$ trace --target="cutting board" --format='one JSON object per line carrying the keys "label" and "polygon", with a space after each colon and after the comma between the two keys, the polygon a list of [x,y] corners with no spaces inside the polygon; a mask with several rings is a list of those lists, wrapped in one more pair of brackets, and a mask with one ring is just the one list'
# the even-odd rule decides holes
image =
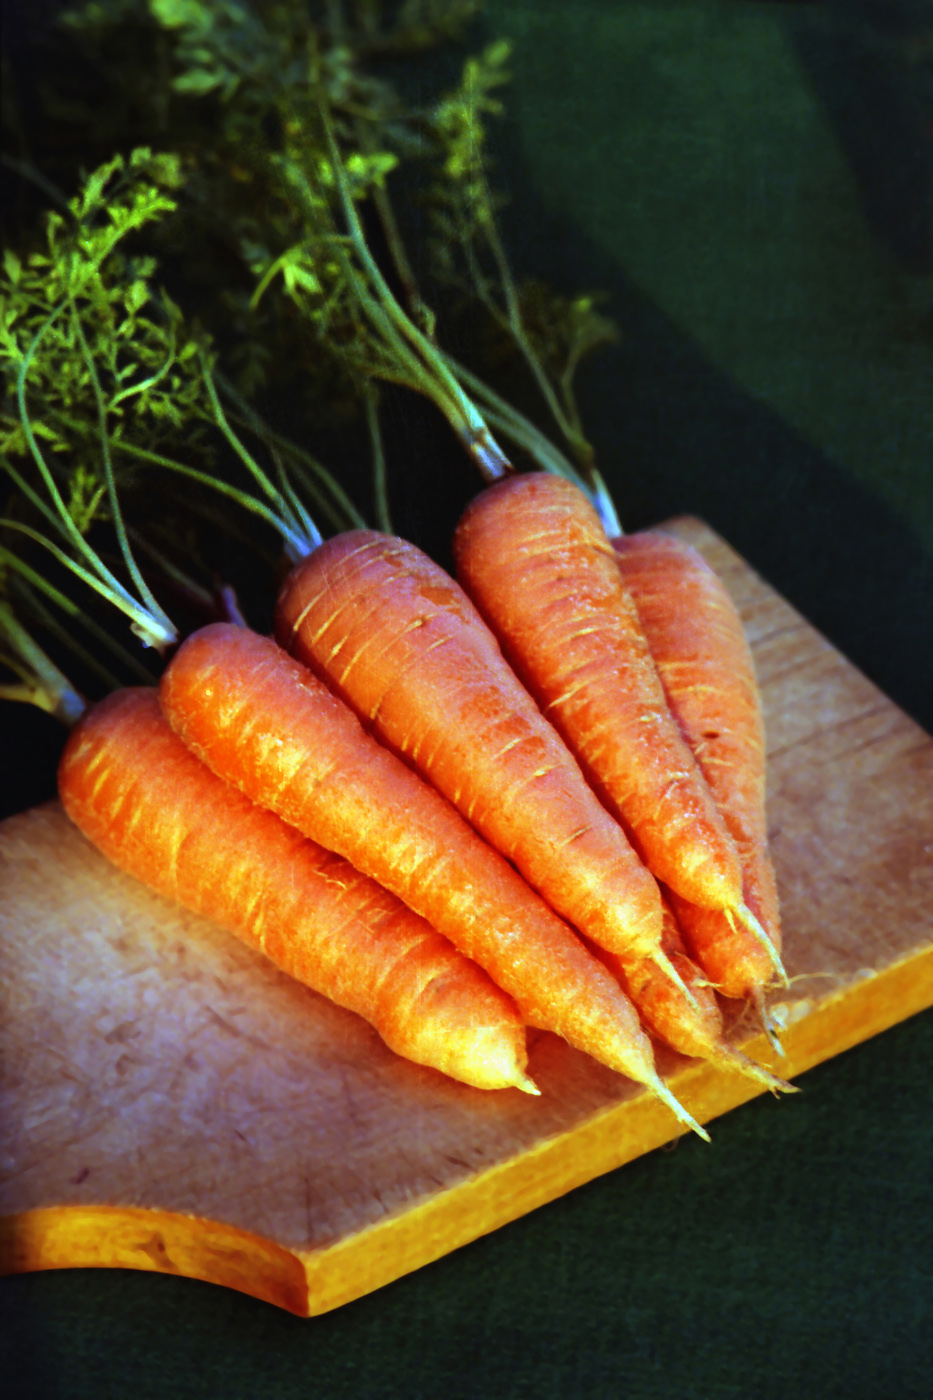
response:
{"label": "cutting board", "polygon": [[[676,1137],[681,1129],[669,1111],[639,1088],[543,1032],[530,1038],[530,1067],[543,1096],[475,1091],[392,1056],[365,1023],[288,980],[225,932],[165,902],[107,865],[52,802],[0,823],[0,1123],[0,1272],[81,1266],[125,1267],[180,1274],[236,1288],[301,1315],[319,1314],[360,1296]],[[681,518],[666,527],[698,547],[729,587],[746,623],[758,668],[769,735],[769,823],[782,897],[789,987],[773,997],[787,1057],[779,1063],[765,1040],[738,1019],[734,1041],[790,1078],[933,1003],[933,742],[700,522]],[[706,1123],[761,1092],[750,1080],[668,1053],[658,1060],[679,1099]]]}

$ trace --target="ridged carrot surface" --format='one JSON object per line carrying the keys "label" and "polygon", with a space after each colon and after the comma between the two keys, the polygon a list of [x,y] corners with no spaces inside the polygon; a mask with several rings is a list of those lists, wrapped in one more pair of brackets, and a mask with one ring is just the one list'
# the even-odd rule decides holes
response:
{"label": "ridged carrot surface", "polygon": [[576,761],[506,664],[495,639],[459,585],[421,551],[402,540],[368,531],[353,531],[328,541],[294,569],[279,595],[276,629],[280,643],[314,670],[356,711],[363,723],[433,783],[490,843],[511,861],[562,917],[601,946],[651,955],[661,944],[661,893],[621,830],[585,783]]}
{"label": "ridged carrot surface", "polygon": [[735,907],[742,903],[742,877],[737,851],[694,758],[671,714],[633,603],[623,585],[615,556],[598,516],[583,492],[564,478],[537,472],[505,479],[482,492],[468,507],[455,533],[454,552],[459,578],[498,638],[509,661],[574,752],[595,789],[625,825],[651,872],[690,901],[707,908]]}
{"label": "ridged carrot surface", "polygon": [[227,785],[193,755],[171,729],[151,688],[133,688],[113,693],[84,716],[68,740],[59,769],[59,794],[71,819],[110,860],[163,895],[228,928],[294,978],[367,1019],[395,1052],[484,1090],[515,1086],[535,1092],[525,1073],[524,1026],[514,1005],[483,971],[454,950],[448,941],[381,887]]}
{"label": "ridged carrot surface", "polygon": [[[662,532],[646,531],[613,541],[623,577],[635,603],[670,708],[698,762],[738,850],[742,871],[745,902],[756,916],[779,953],[781,938],[777,888],[768,848],[765,803],[765,735],[753,662],[742,624],[724,584],[693,548]],[[772,961],[762,944],[742,926],[731,923],[722,914],[699,909],[681,898],[676,903],[677,917],[689,945],[711,979],[727,996],[748,997],[773,977]]]}
{"label": "ridged carrot surface", "polygon": [[426,918],[513,997],[526,1023],[555,1031],[572,1044],[642,1083],[657,1084],[651,1047],[630,1004],[603,967],[502,856],[482,839],[450,802],[363,729],[356,715],[311,672],[271,640],[242,627],[221,623],[205,627],[184,642],[168,666],[160,686],[161,707],[178,735],[213,771],[314,840],[343,856]]}

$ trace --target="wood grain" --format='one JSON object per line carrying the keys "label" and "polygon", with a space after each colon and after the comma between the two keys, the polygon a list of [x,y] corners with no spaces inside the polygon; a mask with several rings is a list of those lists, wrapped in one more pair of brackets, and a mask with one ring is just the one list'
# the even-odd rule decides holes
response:
{"label": "wood grain", "polygon": [[[635,1086],[543,1033],[531,1038],[531,1069],[544,1094],[538,1101],[513,1090],[487,1095],[395,1058],[363,1022],[291,982],[223,931],[166,903],[105,863],[52,803],[0,823],[0,1055],[0,1272],[83,1266],[131,1267],[186,1275],[242,1290],[300,1315],[318,1314],[360,1296],[674,1138],[680,1130],[670,1112]],[[790,988],[774,998],[785,1025],[783,1074],[793,1076],[933,1003],[933,742],[698,521],[680,519],[666,527],[698,546],[724,579],[743,614],[758,668],[768,727],[771,837],[781,887]],[[757,1094],[751,1081],[669,1054],[661,1064],[688,1109],[705,1123]],[[735,1041],[777,1068],[767,1044],[735,1026]]]}

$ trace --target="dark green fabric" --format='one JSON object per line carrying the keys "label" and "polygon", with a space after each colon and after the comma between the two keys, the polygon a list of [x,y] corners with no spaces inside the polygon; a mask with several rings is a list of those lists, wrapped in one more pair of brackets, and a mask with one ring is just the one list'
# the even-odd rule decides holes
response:
{"label": "dark green fabric", "polygon": [[[931,168],[933,6],[902,0],[831,4],[669,3],[665,0],[492,0],[485,25],[516,40],[509,120],[497,137],[500,174],[514,196],[503,218],[516,267],[571,288],[604,288],[622,339],[584,371],[580,400],[607,479],[630,529],[683,511],[701,514],[905,708],[933,730],[933,586]],[[686,1139],[608,1176],[371,1297],[308,1323],[227,1291],[179,1279],[117,1272],[61,1272],[0,1281],[3,1324],[0,1372],[18,1397],[371,1397],[686,1400],[918,1400],[933,1393],[933,1215],[930,1202],[932,1013],[926,1013],[802,1077],[800,1096],[756,1101],[713,1125],[713,1146]],[[59,735],[52,723],[6,705],[2,713],[3,812],[50,795]],[[429,437],[412,431],[411,481],[420,485],[401,524],[443,558],[452,508],[431,495]]]}

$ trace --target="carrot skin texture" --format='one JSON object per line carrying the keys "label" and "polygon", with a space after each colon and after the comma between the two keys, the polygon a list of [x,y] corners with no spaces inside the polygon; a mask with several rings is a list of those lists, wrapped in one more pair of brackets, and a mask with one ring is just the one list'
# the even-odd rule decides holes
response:
{"label": "carrot skin texture", "polygon": [[278,598],[276,632],[280,643],[324,678],[380,740],[418,769],[524,876],[561,917],[601,946],[650,954],[661,946],[661,894],[620,828],[586,784],[579,766],[507,665],[496,641],[461,588],[427,556],[407,542],[370,531],[354,531],[327,541],[292,572]]}
{"label": "carrot skin texture", "polygon": [[454,551],[458,576],[499,639],[505,655],[577,757],[592,786],[625,827],[649,869],[661,881],[705,908],[725,908],[742,902],[741,870],[735,848],[691,751],[672,718],[631,598],[623,585],[613,549],[590,502],[579,488],[563,478],[535,472],[506,479],[485,490],[469,505],[455,532]]}
{"label": "carrot skin texture", "polygon": [[213,775],[171,730],[151,688],[130,688],[111,695],[84,715],[66,743],[59,770],[59,793],[70,818],[109,859],[156,891],[229,929],[291,976],[367,1019],[395,1052],[479,1088],[532,1087],[525,1074],[524,1024],[508,997],[423,920],[341,858],[311,842]]}
{"label": "carrot skin texture", "polygon": [[[743,877],[744,899],[779,952],[781,947],[779,905],[774,871],[768,849],[765,801],[765,734],[753,661],[739,616],[723,583],[696,550],[661,531],[647,531],[613,541],[622,575],[634,601],[671,710],[704,775],[738,851]],[[689,945],[713,982],[729,997],[745,997],[771,980],[773,968],[765,949],[741,926],[735,927],[721,913],[703,910],[675,897],[677,917]]]}
{"label": "carrot skin texture", "polygon": [[173,657],[160,684],[161,708],[181,740],[217,775],[321,845],[334,850],[422,915],[511,995],[526,1022],[555,1031],[571,1043],[638,1080],[651,1083],[654,1073],[651,1047],[630,1004],[600,964],[502,856],[473,831],[450,802],[363,729],[355,714],[305,666],[291,657],[271,639],[229,624],[213,624],[188,637]]}

